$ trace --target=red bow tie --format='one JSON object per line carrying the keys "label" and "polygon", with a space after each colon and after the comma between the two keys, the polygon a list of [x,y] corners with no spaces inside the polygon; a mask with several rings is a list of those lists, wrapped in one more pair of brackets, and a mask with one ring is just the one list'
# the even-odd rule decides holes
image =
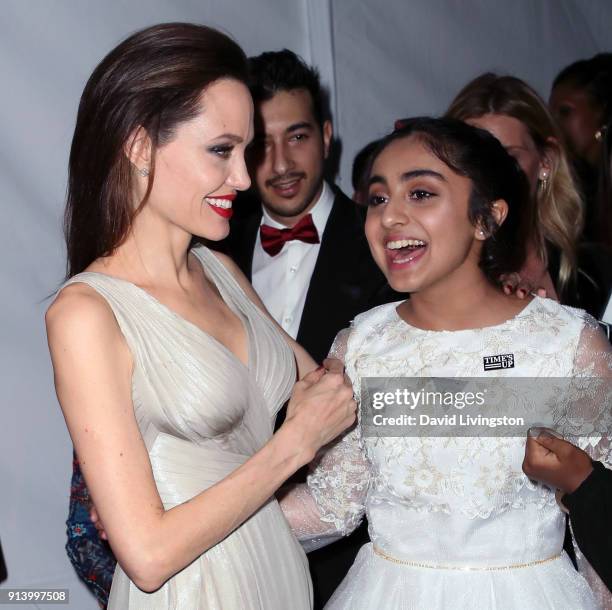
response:
{"label": "red bow tie", "polygon": [[260,234],[262,246],[265,252],[271,256],[274,256],[280,252],[287,241],[298,240],[307,243],[315,244],[320,242],[317,230],[313,222],[311,214],[307,214],[294,227],[282,229],[275,228],[264,224],[260,226]]}

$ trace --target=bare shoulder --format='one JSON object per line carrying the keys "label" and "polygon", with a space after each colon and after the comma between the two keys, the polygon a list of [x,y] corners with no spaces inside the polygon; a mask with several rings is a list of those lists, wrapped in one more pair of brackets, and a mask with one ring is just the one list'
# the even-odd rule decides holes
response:
{"label": "bare shoulder", "polygon": [[119,385],[129,388],[134,366],[132,354],[111,308],[105,299],[91,287],[82,283],[76,283],[63,288],[46,313],[47,338],[53,367],[56,390],[65,414],[74,410],[80,413],[87,401],[84,388],[100,388],[95,393],[101,396]]}
{"label": "bare shoulder", "polygon": [[104,298],[91,287],[83,283],[74,283],[62,289],[45,314],[45,322],[50,342],[60,338],[77,340],[81,338],[84,340],[98,334],[112,334],[120,332],[114,315],[110,306]]}

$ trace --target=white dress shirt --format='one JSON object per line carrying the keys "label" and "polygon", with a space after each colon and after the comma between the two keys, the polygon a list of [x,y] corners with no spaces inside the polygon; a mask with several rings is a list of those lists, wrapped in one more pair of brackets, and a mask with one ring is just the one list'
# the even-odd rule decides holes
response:
{"label": "white dress shirt", "polygon": [[[307,293],[320,248],[320,243],[310,244],[298,240],[288,241],[277,255],[271,256],[263,250],[259,231],[255,243],[252,266],[252,285],[271,314],[290,336],[296,339]],[[334,195],[330,187],[325,182],[320,197],[310,212],[320,241],[333,205]],[[287,228],[271,218],[264,207],[261,224],[281,229]]]}

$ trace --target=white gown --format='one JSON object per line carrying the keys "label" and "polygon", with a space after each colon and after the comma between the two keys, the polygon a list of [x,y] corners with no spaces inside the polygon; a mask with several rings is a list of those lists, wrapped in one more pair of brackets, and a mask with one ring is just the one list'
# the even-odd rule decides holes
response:
{"label": "white gown", "polygon": [[[605,589],[600,581],[592,588],[573,567],[563,548],[565,517],[556,501],[554,490],[530,481],[522,472],[525,438],[364,437],[358,426],[324,453],[308,479],[308,484],[283,500],[282,507],[305,548],[314,548],[354,529],[366,511],[372,542],[362,547],[350,571],[327,605],[325,610],[385,610],[592,609],[607,605]],[[380,306],[361,315],[336,340],[333,354],[342,357],[358,398],[362,377],[483,377],[483,355],[514,354],[515,367],[486,374],[521,377],[610,376],[611,361],[609,345],[588,314],[536,297],[520,314],[503,324],[483,329],[448,332],[426,331],[410,326],[397,315],[397,303]],[[611,466],[609,438],[583,438],[582,446],[595,458]]]}

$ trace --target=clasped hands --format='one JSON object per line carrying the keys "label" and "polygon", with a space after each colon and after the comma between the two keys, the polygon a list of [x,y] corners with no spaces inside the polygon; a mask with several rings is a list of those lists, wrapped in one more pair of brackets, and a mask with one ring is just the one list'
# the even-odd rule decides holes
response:
{"label": "clasped hands", "polygon": [[[330,442],[355,422],[357,406],[353,396],[352,384],[344,372],[344,366],[340,360],[328,357],[321,366],[307,374],[295,384],[287,409],[287,416],[281,429],[285,428],[285,434],[292,446],[305,457],[304,465],[312,460],[319,449]],[[103,524],[93,504],[90,509],[90,518],[102,540],[108,540]]]}
{"label": "clasped hands", "polygon": [[311,372],[295,384],[292,396],[287,407],[287,416],[283,426],[291,426],[294,442],[305,449],[308,457],[305,463],[310,462],[320,448],[326,445],[354,423],[356,415],[356,405],[350,380],[345,374],[342,362],[334,357],[324,360],[323,365]]}

